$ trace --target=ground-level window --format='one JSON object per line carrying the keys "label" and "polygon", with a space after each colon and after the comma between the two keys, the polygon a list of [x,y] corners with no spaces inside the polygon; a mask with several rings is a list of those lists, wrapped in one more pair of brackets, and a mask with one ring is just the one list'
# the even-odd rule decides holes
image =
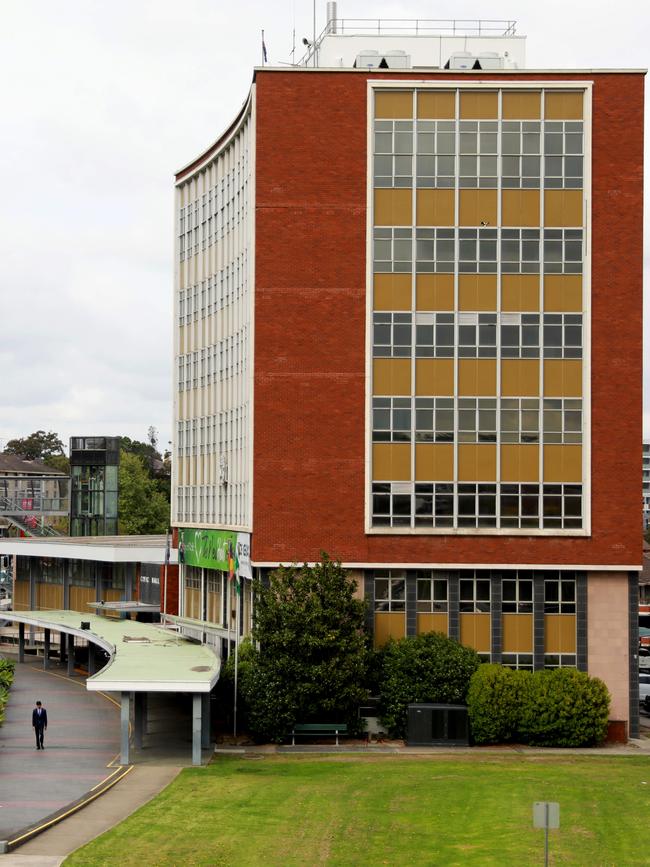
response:
{"label": "ground-level window", "polygon": [[475,612],[490,612],[491,587],[490,577],[482,577],[481,573],[477,572],[471,577],[462,577],[459,582],[459,610],[462,613]]}
{"label": "ground-level window", "polygon": [[533,582],[532,578],[518,576],[511,578],[504,578],[502,582],[502,609],[504,613],[533,613]]}
{"label": "ground-level window", "polygon": [[533,671],[533,655],[528,653],[504,653],[502,656],[502,665],[514,669]]}
{"label": "ground-level window", "polygon": [[545,654],[544,659],[544,668],[548,669],[568,667],[575,668],[576,666],[576,658],[575,654]]}
{"label": "ground-level window", "polygon": [[544,614],[575,614],[576,610],[576,583],[574,573],[569,572],[556,577],[546,578],[544,582]]}
{"label": "ground-level window", "polygon": [[448,610],[448,581],[446,577],[433,577],[431,573],[422,573],[418,572],[417,583],[417,613],[446,613]]}
{"label": "ground-level window", "polygon": [[406,592],[406,576],[403,570],[377,570],[375,574],[375,612],[405,612]]}

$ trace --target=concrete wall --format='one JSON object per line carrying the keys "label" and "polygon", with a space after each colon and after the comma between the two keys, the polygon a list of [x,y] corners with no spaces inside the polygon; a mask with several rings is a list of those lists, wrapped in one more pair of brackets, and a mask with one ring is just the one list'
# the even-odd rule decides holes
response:
{"label": "concrete wall", "polygon": [[612,697],[610,720],[629,720],[628,619],[628,573],[619,573],[589,573],[588,578],[587,596],[588,600],[588,673],[602,679],[608,687]]}

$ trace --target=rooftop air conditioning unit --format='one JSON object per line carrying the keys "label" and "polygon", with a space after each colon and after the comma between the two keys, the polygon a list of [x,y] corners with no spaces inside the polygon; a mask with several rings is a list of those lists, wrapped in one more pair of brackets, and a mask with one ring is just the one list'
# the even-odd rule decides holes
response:
{"label": "rooftop air conditioning unit", "polygon": [[383,57],[389,69],[402,69],[411,68],[411,57],[404,50],[395,49],[383,53]]}
{"label": "rooftop air conditioning unit", "polygon": [[469,70],[473,69],[477,58],[472,54],[468,52],[456,52],[451,55],[448,68],[458,70],[468,69]]}
{"label": "rooftop air conditioning unit", "polygon": [[504,68],[504,58],[499,55],[495,52],[484,52],[477,55],[477,59],[482,70],[495,70]]}
{"label": "rooftop air conditioning unit", "polygon": [[356,68],[379,68],[383,58],[382,58],[377,50],[369,50],[360,51],[356,58],[354,66]]}

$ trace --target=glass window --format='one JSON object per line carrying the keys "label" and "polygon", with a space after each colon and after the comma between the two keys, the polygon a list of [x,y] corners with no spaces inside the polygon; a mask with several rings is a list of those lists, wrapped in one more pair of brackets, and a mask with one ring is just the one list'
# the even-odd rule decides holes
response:
{"label": "glass window", "polygon": [[540,151],[541,137],[540,133],[541,125],[539,121],[502,121],[502,154],[501,163],[503,188],[540,188]]}
{"label": "glass window", "polygon": [[582,442],[582,400],[573,398],[545,398],[543,402],[544,443],[562,443],[569,444]]}
{"label": "glass window", "polygon": [[497,273],[497,230],[492,228],[480,228],[474,229],[460,228],[459,235],[458,268],[460,273]]}
{"label": "glass window", "polygon": [[543,233],[544,241],[544,273],[569,273],[582,274],[583,248],[583,230],[571,229],[544,229]]}
{"label": "glass window", "polygon": [[458,485],[458,527],[496,527],[496,484],[471,484],[463,483]]}
{"label": "glass window", "polygon": [[412,269],[412,230],[408,228],[374,228],[374,251],[373,255],[374,269],[375,273],[410,273]]}
{"label": "glass window", "polygon": [[417,572],[417,600],[416,604],[418,613],[446,613],[448,610],[448,578],[443,574],[435,572],[429,573]]}
{"label": "glass window", "polygon": [[496,398],[458,398],[458,432],[459,442],[482,443],[496,442]]}
{"label": "glass window", "polygon": [[374,526],[411,526],[412,504],[412,484],[406,483],[374,482],[372,486],[372,522]]}
{"label": "glass window", "polygon": [[417,187],[424,187],[453,188],[455,183],[456,158],[455,153],[455,133],[456,125],[454,121],[418,120],[417,125],[417,154],[416,163]]}
{"label": "glass window", "polygon": [[444,228],[417,228],[416,233],[416,273],[453,273],[455,261],[455,230]]}
{"label": "glass window", "polygon": [[375,612],[405,612],[406,590],[406,577],[405,572],[398,570],[376,570],[374,586],[375,594]]}
{"label": "glass window", "polygon": [[544,584],[544,614],[576,614],[576,583],[575,574],[571,572],[557,573],[551,577],[545,577]]}
{"label": "glass window", "polygon": [[501,313],[501,357],[506,358],[539,358],[540,318],[539,314],[515,313]]}
{"label": "glass window", "polygon": [[548,358],[582,358],[582,314],[546,313],[543,318],[544,356]]}
{"label": "glass window", "polygon": [[497,145],[498,139],[498,123],[494,121],[460,121],[459,186],[463,188],[496,188],[498,171]]}
{"label": "glass window", "polygon": [[382,312],[373,314],[373,357],[405,357],[410,358],[412,354],[412,313],[400,313]]}
{"label": "glass window", "polygon": [[500,488],[500,527],[505,528],[528,528],[535,529],[539,528],[539,486],[535,484],[519,484],[501,483]]}
{"label": "glass window", "polygon": [[502,578],[502,609],[504,613],[533,613],[533,581],[532,577],[526,577],[526,573],[518,572],[515,577]]}
{"label": "glass window", "polygon": [[373,400],[373,442],[411,442],[411,398],[400,398],[396,397],[388,398],[375,398]]}
{"label": "glass window", "polygon": [[502,666],[514,669],[532,671],[533,669],[533,654],[519,653],[510,654],[504,653],[502,656]]}
{"label": "glass window", "polygon": [[459,581],[459,612],[490,612],[491,590],[491,584],[489,573],[481,570],[467,575],[463,574]]}
{"label": "glass window", "polygon": [[503,273],[540,273],[540,229],[507,229],[503,228],[501,232],[501,269]]}
{"label": "glass window", "polygon": [[535,398],[501,398],[500,406],[501,443],[534,443],[539,442],[539,400]]}
{"label": "glass window", "polygon": [[415,508],[414,527],[453,527],[454,487],[452,483],[415,483]]}
{"label": "glass window", "polygon": [[454,398],[419,398],[415,397],[416,420],[416,442],[453,442],[454,434]]}
{"label": "glass window", "polygon": [[460,312],[458,316],[459,329],[458,340],[458,353],[460,358],[492,358],[496,358],[497,317],[494,313],[468,313]]}
{"label": "glass window", "polygon": [[376,120],[375,124],[374,143],[374,186],[379,187],[411,187],[413,182],[413,122],[402,120]]}
{"label": "glass window", "polygon": [[416,331],[416,358],[433,357],[454,358],[454,313],[415,313]]}

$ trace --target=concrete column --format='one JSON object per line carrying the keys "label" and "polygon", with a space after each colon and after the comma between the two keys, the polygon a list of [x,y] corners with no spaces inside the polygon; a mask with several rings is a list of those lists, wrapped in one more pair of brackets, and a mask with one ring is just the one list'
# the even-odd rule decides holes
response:
{"label": "concrete column", "polygon": [[43,665],[44,669],[49,669],[50,641],[50,629],[45,628],[44,633],[44,650]]}
{"label": "concrete column", "polygon": [[210,693],[201,693],[202,703],[202,716],[201,743],[202,749],[209,749],[210,745],[211,726],[210,711]]}
{"label": "concrete column", "polygon": [[201,693],[193,693],[192,736],[192,764],[196,766],[200,766],[202,757],[201,752],[202,726],[202,697]]}
{"label": "concrete column", "polygon": [[147,735],[148,717],[148,693],[141,693],[142,699],[142,705],[141,709],[142,713],[142,723],[143,735]]}
{"label": "concrete column", "polygon": [[67,610],[70,606],[69,596],[70,594],[71,561],[67,558],[64,562],[63,587],[63,608]]}
{"label": "concrete column", "polygon": [[68,634],[67,639],[67,675],[71,677],[74,675],[75,656],[74,634]]}
{"label": "concrete column", "polygon": [[24,663],[25,659],[25,624],[21,622],[19,624],[19,634],[18,655],[18,659],[19,663]]}
{"label": "concrete column", "polygon": [[129,747],[129,730],[131,703],[131,692],[121,692],[121,711],[120,715],[121,721],[121,750],[120,763],[127,766],[130,762]]}

